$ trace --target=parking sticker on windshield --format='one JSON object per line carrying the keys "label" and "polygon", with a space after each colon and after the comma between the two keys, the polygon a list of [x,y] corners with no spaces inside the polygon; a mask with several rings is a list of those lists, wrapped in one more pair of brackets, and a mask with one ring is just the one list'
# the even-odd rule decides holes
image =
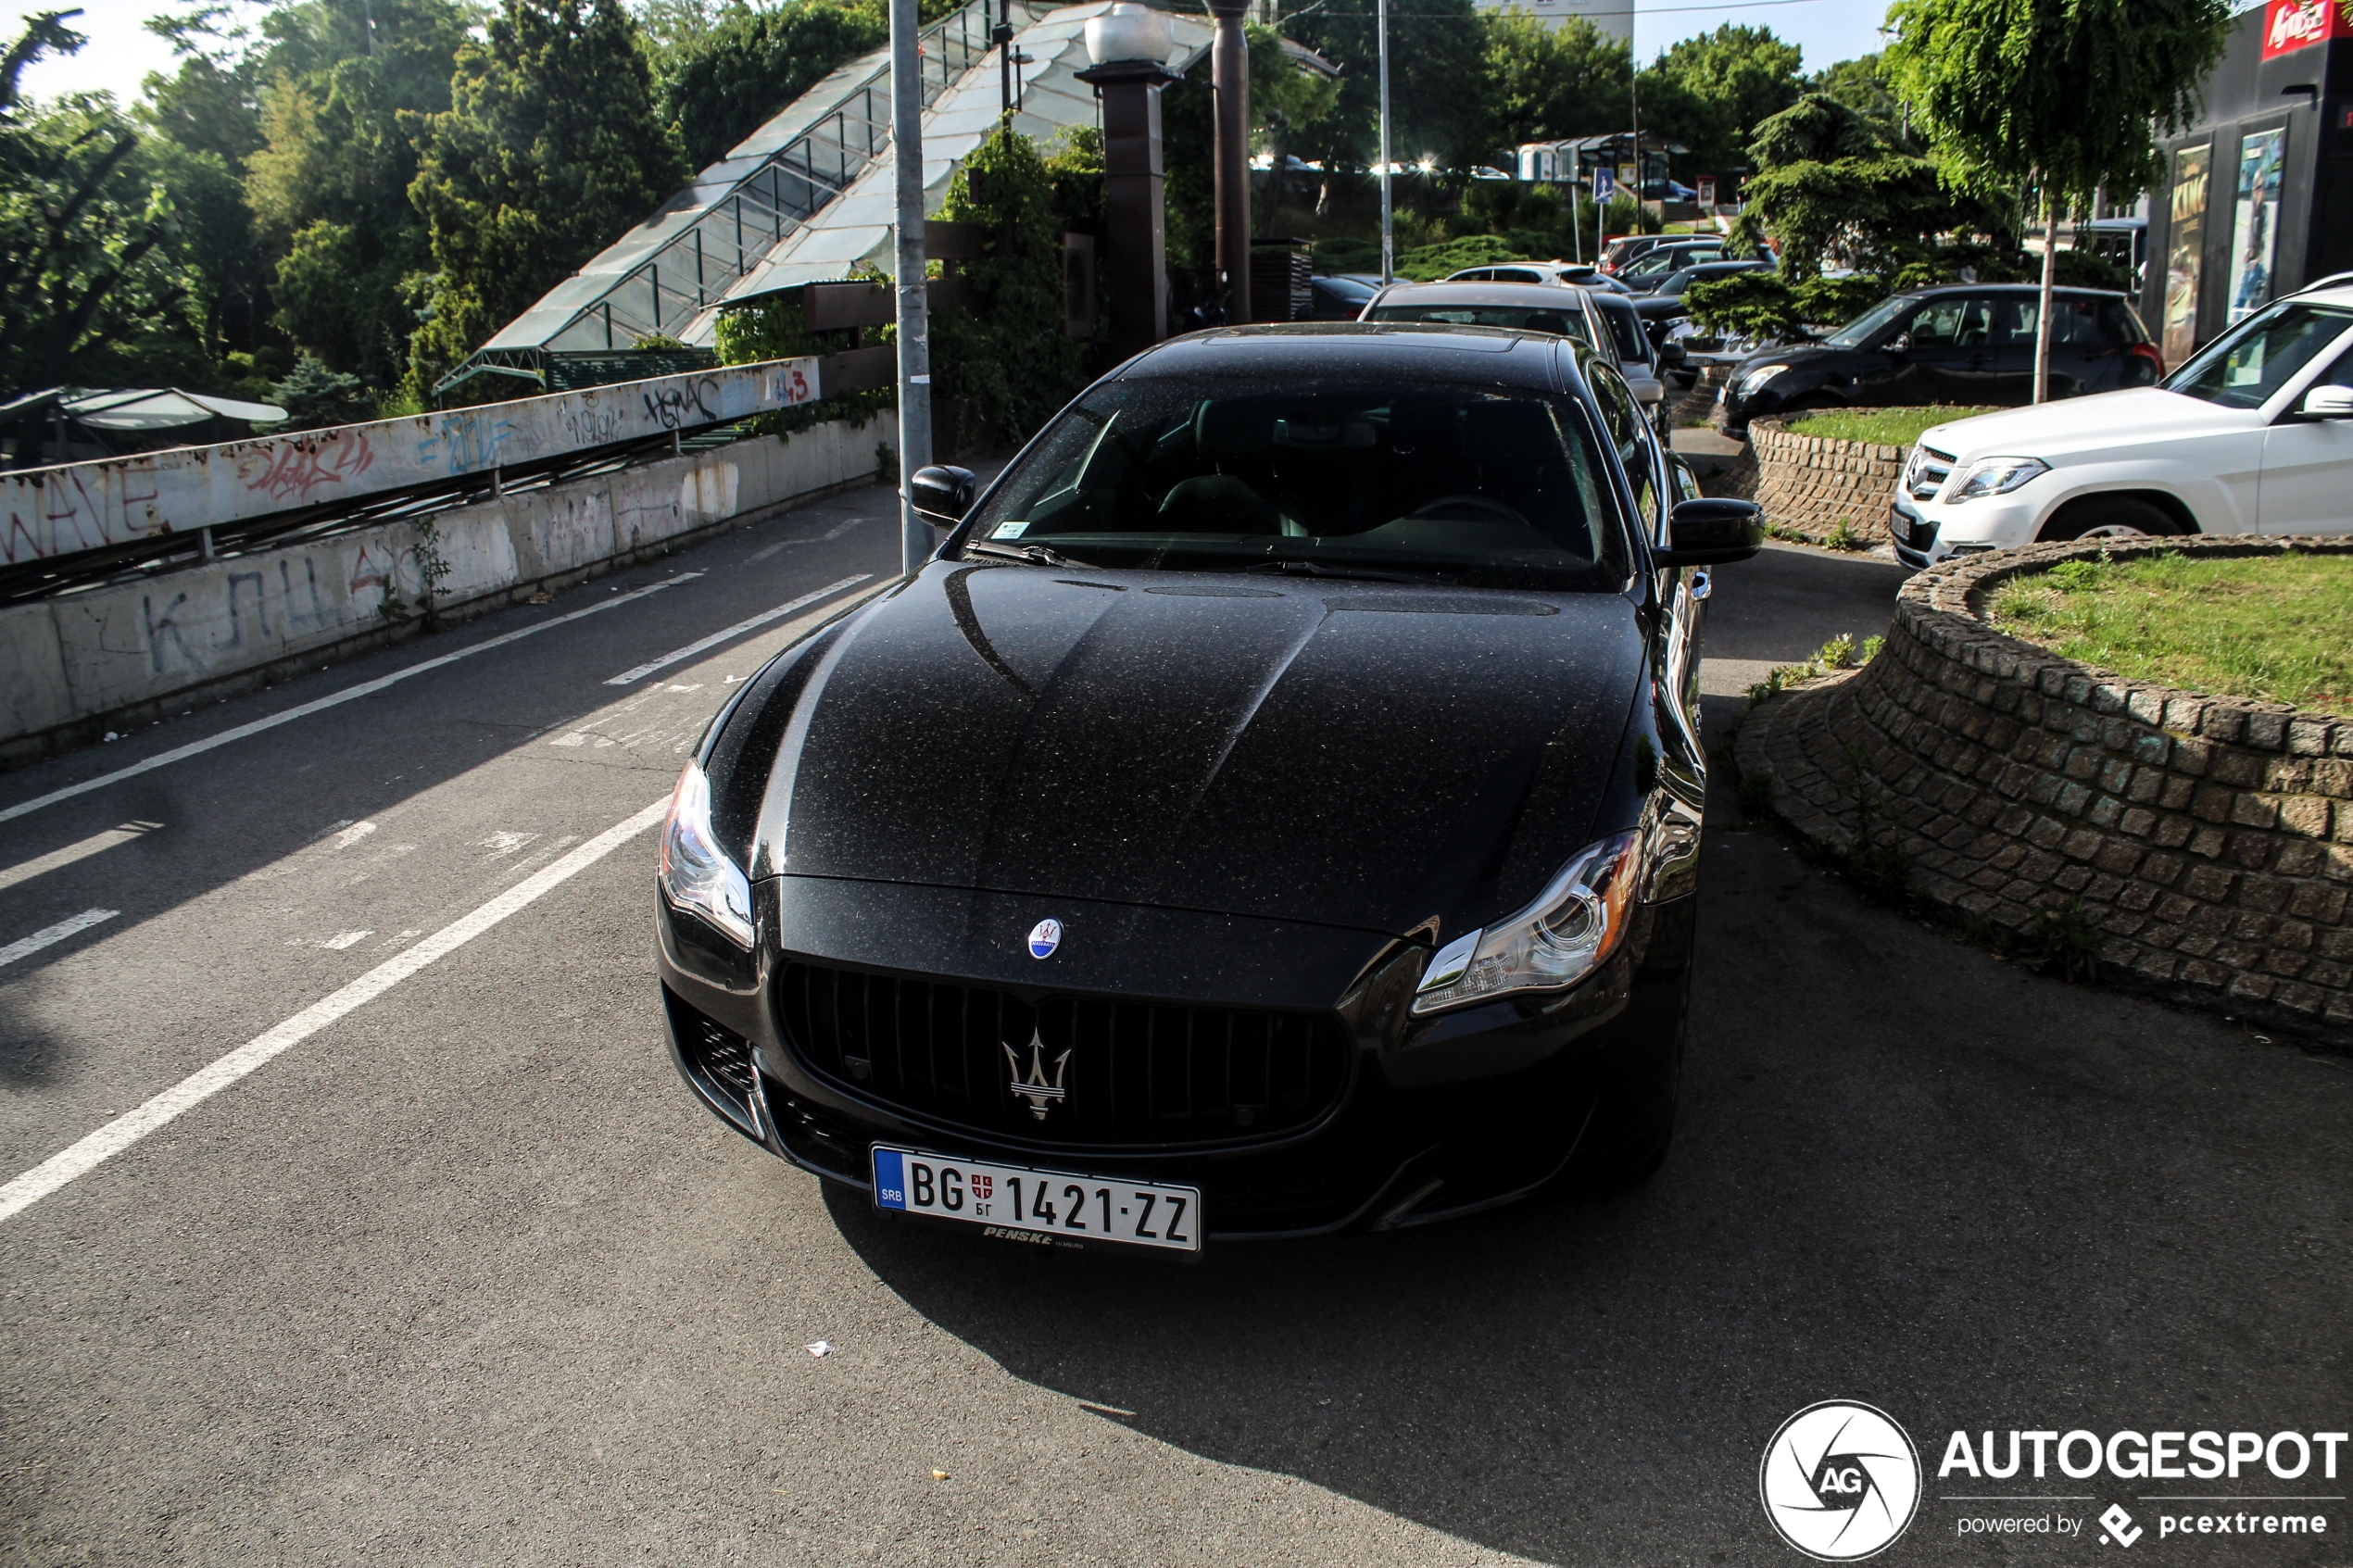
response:
{"label": "parking sticker on windshield", "polygon": [[1013,539],[1019,538],[1026,529],[1026,520],[1016,520],[1000,523],[991,536],[998,539]]}

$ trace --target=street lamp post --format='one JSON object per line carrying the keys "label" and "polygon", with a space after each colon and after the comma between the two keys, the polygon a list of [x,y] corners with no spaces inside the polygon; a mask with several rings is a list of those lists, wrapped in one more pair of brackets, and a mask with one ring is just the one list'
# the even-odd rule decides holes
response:
{"label": "street lamp post", "polygon": [[1093,85],[1102,104],[1105,173],[1106,260],[1112,349],[1121,360],[1161,342],[1166,328],[1165,232],[1161,91],[1172,79],[1164,67],[1174,39],[1165,13],[1123,0],[1087,23],[1084,41],[1093,66],[1076,76]]}
{"label": "street lamp post", "polygon": [[1378,0],[1378,109],[1381,280],[1384,286],[1393,281],[1393,238],[1390,175],[1390,74],[1387,0]]}
{"label": "street lamp post", "polygon": [[1207,0],[1216,26],[1213,46],[1213,85],[1216,108],[1214,169],[1217,266],[1225,290],[1227,321],[1237,323],[1252,320],[1250,277],[1250,199],[1247,142],[1249,130],[1247,41],[1242,28],[1249,0]]}

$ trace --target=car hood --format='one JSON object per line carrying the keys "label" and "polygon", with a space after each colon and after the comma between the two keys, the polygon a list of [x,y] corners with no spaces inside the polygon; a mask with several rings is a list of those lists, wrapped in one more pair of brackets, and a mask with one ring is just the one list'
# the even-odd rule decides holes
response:
{"label": "car hood", "polygon": [[1313,582],[939,562],[844,624],[788,696],[790,718],[759,725],[778,737],[752,854],[754,876],[831,877],[1149,905],[1405,934],[1435,918],[1450,933],[1524,904],[1593,832],[1645,662],[1636,607],[1618,594],[1543,595],[1327,580]]}
{"label": "car hood", "polygon": [[2209,434],[2234,424],[2261,425],[2260,410],[2228,408],[2156,387],[2135,387],[1969,417],[1929,428],[1919,443],[1964,462],[1986,456],[2030,456],[2048,461],[2108,451],[2120,445],[2158,446],[2181,437]]}

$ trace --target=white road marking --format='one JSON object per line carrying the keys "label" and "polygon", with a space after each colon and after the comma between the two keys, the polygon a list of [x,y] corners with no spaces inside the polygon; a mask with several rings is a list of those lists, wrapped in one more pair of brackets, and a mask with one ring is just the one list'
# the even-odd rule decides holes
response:
{"label": "white road marking", "polygon": [[573,732],[557,737],[547,743],[552,746],[568,747],[576,747],[585,745],[588,737],[585,732]]}
{"label": "white road marking", "polygon": [[343,933],[321,941],[318,946],[327,950],[341,951],[351,947],[373,933],[369,930],[356,930]]}
{"label": "white road marking", "polygon": [[0,967],[15,962],[91,927],[116,917],[120,910],[94,909],[82,912],[0,948]]}
{"label": "white road marking", "polygon": [[511,855],[540,837],[540,834],[499,831],[476,843],[473,847],[490,851],[484,859],[492,860]]}
{"label": "white road marking", "polygon": [[724,629],[608,680],[607,685],[627,685],[659,671],[736,638],[871,579],[872,574],[862,573],[846,578]]}
{"label": "white road marking", "polygon": [[410,678],[700,577],[701,571],[692,571],[428,660],[155,756],[127,767],[0,809],[0,822],[6,822],[362,696],[368,696]]}
{"label": "white road marking", "polygon": [[377,832],[377,825],[371,822],[360,822],[342,829],[336,835],[333,843],[329,849],[331,853],[346,848]]}
{"label": "white road marking", "polygon": [[746,558],[743,564],[748,565],[761,561],[786,548],[815,542],[831,542],[840,538],[855,528],[874,520],[867,518],[851,518],[821,534],[782,541],[761,549]]}
{"label": "white road marking", "polygon": [[37,858],[0,871],[0,889],[4,889],[75,862],[161,828],[163,823],[133,821]]}
{"label": "white road marking", "polygon": [[[0,1186],[0,1221],[7,1220],[263,1066],[271,1060],[472,940],[661,821],[669,804],[666,796],[580,846],[570,854],[323,998]],[[114,911],[90,911],[102,919]]]}

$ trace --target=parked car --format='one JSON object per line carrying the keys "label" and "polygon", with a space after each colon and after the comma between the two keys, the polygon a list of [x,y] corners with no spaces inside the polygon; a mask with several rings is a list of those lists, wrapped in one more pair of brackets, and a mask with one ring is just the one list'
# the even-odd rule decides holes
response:
{"label": "parked car", "polygon": [[1495,264],[1467,269],[1450,275],[1443,281],[1449,282],[1489,282],[1520,283],[1534,282],[1567,286],[1600,288],[1623,295],[1634,292],[1629,286],[1592,264],[1556,261]]}
{"label": "parked car", "polygon": [[1378,280],[1368,282],[1356,277],[1320,275],[1311,279],[1311,320],[1353,320],[1379,287]]}
{"label": "parked car", "polygon": [[2343,533],[2353,531],[2353,286],[2292,295],[2246,320],[2158,383],[1952,421],[1925,431],[1911,455],[1893,503],[1890,524],[1899,557],[1917,568],[1962,553],[2084,536],[2204,533]]}
{"label": "parked car", "polygon": [[[1818,343],[1763,348],[1736,366],[1725,394],[1727,432],[1743,434],[1751,420],[1817,408],[2022,404],[2031,400],[2038,293],[2034,284],[1962,284],[1911,291],[1893,296]],[[2055,398],[2153,384],[2165,371],[2161,358],[2126,296],[2110,292],[2062,288],[2056,293],[2050,387]]]}
{"label": "parked car", "polygon": [[1617,276],[1637,294],[1653,291],[1676,272],[1693,265],[1722,258],[1725,242],[1719,237],[1711,236],[1705,239],[1658,245],[1617,271]]}
{"label": "parked car", "polygon": [[1599,264],[1604,271],[1615,273],[1630,262],[1676,236],[1654,234],[1622,236],[1606,242]]}
{"label": "parked car", "polygon": [[1677,1117],[1707,760],[1696,724],[1706,571],[1755,553],[1762,521],[1750,503],[1690,498],[1611,363],[1567,337],[1494,329],[1295,323],[1195,332],[1131,358],[1054,418],[975,502],[970,472],[927,467],[910,486],[942,543],[917,575],[790,646],[748,681],[698,743],[662,828],[655,899],[661,1004],[674,1064],[698,1103],[778,1158],[870,1195],[878,1210],[1026,1243],[1190,1251],[1236,1240],[1398,1228],[1485,1209],[1549,1185],[1637,1181],[1662,1161]]}
{"label": "parked car", "polygon": [[[1677,322],[1689,320],[1689,309],[1684,297],[1691,284],[1745,272],[1774,270],[1776,264],[1771,258],[1711,259],[1677,270],[1649,293],[1635,295],[1630,301],[1655,347],[1663,353],[1670,332]],[[1667,361],[1672,369],[1680,367],[1680,353]]]}
{"label": "parked car", "polygon": [[1608,356],[1626,380],[1646,417],[1655,425],[1662,420],[1666,387],[1656,373],[1655,360],[1627,300],[1601,290],[1521,282],[1464,282],[1452,280],[1434,284],[1393,283],[1370,301],[1360,319],[1368,321],[1443,323],[1547,332],[1571,336]]}

